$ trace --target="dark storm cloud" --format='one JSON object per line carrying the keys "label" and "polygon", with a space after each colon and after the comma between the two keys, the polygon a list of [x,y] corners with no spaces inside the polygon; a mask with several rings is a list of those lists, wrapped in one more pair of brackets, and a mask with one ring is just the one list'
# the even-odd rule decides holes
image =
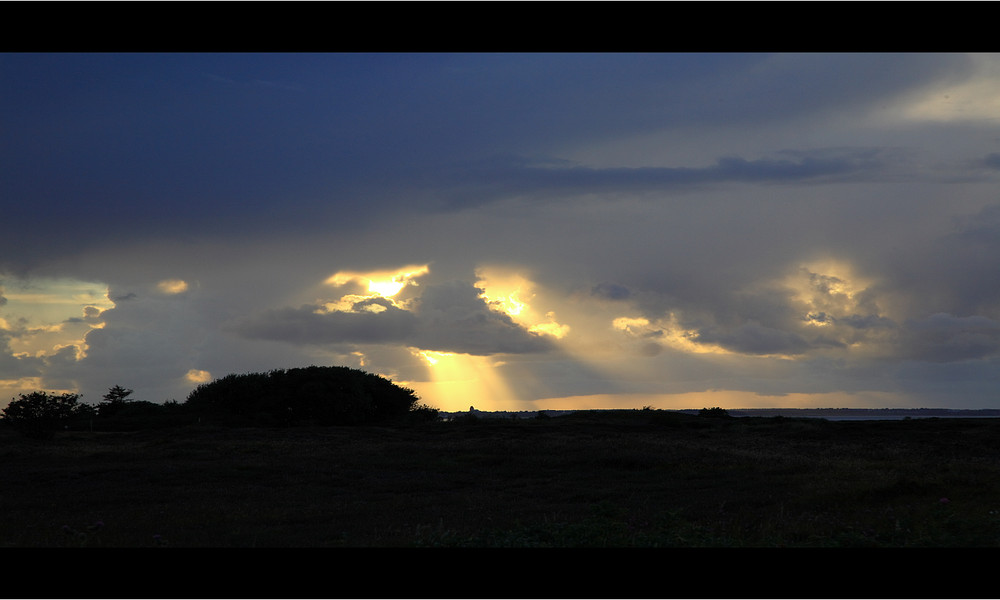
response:
{"label": "dark storm cloud", "polygon": [[44,362],[44,358],[22,355],[14,355],[10,345],[11,340],[29,333],[22,323],[9,328],[4,328],[0,322],[0,380],[9,379],[16,379],[26,377],[35,377],[41,375]]}
{"label": "dark storm cloud", "polygon": [[[960,317],[980,315],[1000,319],[1000,280],[996,275],[1000,270],[1000,204],[987,206],[972,214],[955,219],[952,231],[910,248],[904,253],[897,252],[882,258],[873,256],[871,261],[879,267],[884,281],[877,287],[877,294],[905,296],[910,310],[906,317],[918,319],[937,313],[949,313]],[[875,260],[885,260],[882,265]]]}
{"label": "dark storm cloud", "polygon": [[796,332],[766,326],[756,321],[748,321],[730,331],[720,331],[713,328],[701,330],[692,338],[697,342],[707,344],[716,344],[726,349],[743,354],[783,354],[790,355],[801,354],[818,346],[843,345],[838,342],[821,338],[811,341]]}
{"label": "dark storm cloud", "polygon": [[480,290],[467,282],[452,281],[428,287],[422,293],[416,311],[420,318],[420,324],[413,342],[419,348],[482,355],[500,353],[520,353],[543,352],[553,348],[548,338],[527,331],[511,319],[507,314],[490,309]]}
{"label": "dark storm cloud", "polygon": [[958,317],[943,313],[938,313],[919,320],[915,320],[907,323],[900,342],[900,353],[901,357],[933,362],[953,362],[994,357],[1000,352],[1000,322],[981,316]]}
{"label": "dark storm cloud", "polygon": [[[379,111],[390,110],[393,100],[372,103],[370,96],[381,97],[385,83],[365,73],[365,63],[376,67],[383,62],[378,56],[211,54],[15,54],[0,56],[0,83],[18,93],[3,95],[4,135],[0,156],[4,171],[0,191],[5,201],[4,237],[25,249],[25,262],[90,245],[161,236],[230,236],[306,225],[312,218],[329,214],[327,203],[336,204],[337,219],[324,218],[324,225],[334,226],[363,216],[350,194],[352,187],[383,171],[373,159],[395,147],[389,128],[380,126]],[[47,245],[34,244],[27,232],[44,224],[50,235]],[[289,80],[287,86],[235,85],[228,81]]]}
{"label": "dark storm cloud", "polygon": [[[774,181],[849,175],[870,167],[872,157],[761,159],[732,157],[702,169],[666,168],[591,169],[491,168],[454,179],[454,171],[494,156],[550,156],[566,143],[607,139],[682,125],[743,123],[875,102],[938,77],[964,73],[966,57],[942,55],[544,54],[8,54],[0,57],[0,86],[13,91],[0,100],[5,135],[0,146],[0,195],[7,200],[0,231],[16,250],[0,258],[7,269],[22,269],[93,245],[110,245],[129,239],[260,235],[291,231],[332,231],[371,225],[439,192],[457,206],[483,202],[482,194],[547,190],[626,189],[720,181]],[[30,233],[44,221],[48,235],[43,245]],[[469,198],[460,189],[472,185]]]}
{"label": "dark storm cloud", "polygon": [[[863,330],[882,330],[895,328],[897,326],[892,320],[886,317],[872,314],[867,315],[853,314],[848,316],[828,319],[833,323],[842,324],[854,329]],[[823,321],[827,320],[826,315],[823,315]]]}
{"label": "dark storm cloud", "polygon": [[613,283],[608,283],[604,282],[596,285],[591,289],[591,294],[596,297],[612,300],[624,300],[631,297],[631,291],[625,286]]}
{"label": "dark storm cloud", "polygon": [[[315,305],[271,310],[235,325],[233,329],[246,338],[283,341],[295,344],[368,344],[391,343],[410,345],[421,349],[482,355],[501,353],[519,353],[542,352],[551,349],[551,344],[543,337],[527,331],[505,314],[490,309],[479,289],[466,282],[451,281],[439,284],[422,286],[422,292],[412,311],[400,308],[387,299],[376,297],[354,303],[350,311],[323,312]],[[382,308],[377,313],[370,310],[373,304]]]}
{"label": "dark storm cloud", "polygon": [[[249,338],[285,341],[300,344],[364,343],[403,342],[411,336],[416,324],[416,317],[407,311],[397,308],[385,300],[376,299],[353,305],[358,312],[333,311],[329,313],[317,312],[321,308],[314,305],[270,310],[256,318],[235,326],[240,334]],[[366,311],[363,306],[378,305],[385,309],[378,313]]]}
{"label": "dark storm cloud", "polygon": [[929,403],[924,406],[968,406],[966,397],[980,399],[982,407],[995,407],[995,396],[997,387],[1000,382],[1000,358],[993,357],[988,359],[953,362],[905,361],[895,366],[891,372],[894,384],[901,387],[908,392],[920,396],[933,398],[936,403]]}
{"label": "dark storm cloud", "polygon": [[749,160],[734,156],[718,158],[714,165],[703,167],[684,167],[594,168],[562,163],[543,164],[517,157],[500,157],[479,163],[449,169],[437,183],[436,196],[450,198],[444,206],[448,208],[466,207],[509,196],[538,195],[552,196],[586,194],[659,192],[714,184],[741,183],[767,184],[867,180],[880,176],[878,172],[893,163],[892,152],[882,149],[861,148],[857,149],[832,149],[810,152],[784,152],[788,157]]}
{"label": "dark storm cloud", "polygon": [[15,379],[33,377],[39,376],[43,374],[43,368],[45,364],[45,359],[35,357],[13,356],[11,353],[8,342],[4,338],[0,337],[0,373],[2,373],[0,380],[7,379]]}
{"label": "dark storm cloud", "polygon": [[810,348],[810,343],[797,333],[765,326],[758,322],[750,321],[728,332],[723,332],[710,329],[699,331],[694,339],[700,343],[715,344],[732,351],[748,354],[799,354]]}

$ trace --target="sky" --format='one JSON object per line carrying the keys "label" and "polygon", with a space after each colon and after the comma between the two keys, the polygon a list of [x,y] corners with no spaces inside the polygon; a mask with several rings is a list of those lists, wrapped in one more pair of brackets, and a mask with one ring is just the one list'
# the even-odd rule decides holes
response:
{"label": "sky", "polygon": [[0,406],[30,391],[75,392],[94,404],[115,384],[134,390],[133,400],[183,402],[195,387],[226,375],[314,365],[343,365],[379,374],[416,391],[423,403],[445,411],[619,408],[888,407],[1000,408],[1000,55],[951,53],[51,53],[0,53]]}

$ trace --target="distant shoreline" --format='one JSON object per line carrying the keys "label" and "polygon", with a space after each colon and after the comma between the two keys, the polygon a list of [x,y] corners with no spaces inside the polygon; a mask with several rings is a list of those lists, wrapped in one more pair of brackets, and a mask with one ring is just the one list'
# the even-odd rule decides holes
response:
{"label": "distant shoreline", "polygon": [[[982,409],[906,408],[885,408],[871,409],[849,408],[763,408],[761,409],[732,409],[726,411],[733,416],[784,416],[861,419],[866,418],[907,418],[958,417],[962,418],[979,417],[1000,417],[1000,409]],[[679,412],[697,413],[697,410],[685,410]]]}
{"label": "distant shoreline", "polygon": [[[729,415],[735,417],[774,417],[823,418],[831,420],[883,420],[915,418],[1000,418],[1000,409],[893,408],[878,408],[874,409],[854,408],[747,408],[745,409],[725,409]],[[438,411],[442,418],[448,420],[458,416],[473,415],[481,418],[508,419],[535,418],[541,415],[555,417],[576,412],[638,410],[643,409],[597,409],[514,411],[482,411],[474,409],[470,411]],[[698,414],[701,409],[654,409],[687,414]]]}

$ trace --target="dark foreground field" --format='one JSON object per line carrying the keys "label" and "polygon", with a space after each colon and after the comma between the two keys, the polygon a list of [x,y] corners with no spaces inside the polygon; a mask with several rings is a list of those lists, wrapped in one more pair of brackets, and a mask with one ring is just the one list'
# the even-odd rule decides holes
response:
{"label": "dark foreground field", "polygon": [[1000,419],[922,419],[842,422],[813,419],[700,416],[653,410],[581,412],[550,418],[510,420],[472,419],[389,427],[248,429],[196,426],[133,432],[65,432],[48,441],[32,441],[0,428],[0,544],[7,547],[210,548],[445,547],[507,548],[542,547],[995,547],[1000,541]]}

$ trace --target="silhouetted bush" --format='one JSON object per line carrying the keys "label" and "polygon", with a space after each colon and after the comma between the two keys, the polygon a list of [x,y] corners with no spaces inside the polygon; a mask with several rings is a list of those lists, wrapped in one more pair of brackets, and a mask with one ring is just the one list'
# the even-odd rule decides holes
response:
{"label": "silhouetted bush", "polygon": [[479,417],[473,412],[461,412],[452,416],[451,421],[452,423],[461,424],[474,424],[480,421]]}
{"label": "silhouetted bush", "polygon": [[699,416],[705,417],[722,418],[730,417],[729,413],[724,409],[720,407],[715,407],[711,408],[704,408],[699,411]]}
{"label": "silhouetted bush", "polygon": [[21,395],[1,411],[3,421],[25,436],[40,439],[47,439],[53,437],[56,431],[67,427],[78,420],[92,417],[94,410],[91,406],[78,403],[79,394],[67,393],[59,394],[38,391]]}
{"label": "silhouetted bush", "polygon": [[438,421],[440,418],[439,410],[424,404],[419,404],[410,410],[406,416],[406,421],[417,423]]}
{"label": "silhouetted bush", "polygon": [[190,410],[174,401],[170,401],[160,404],[147,401],[138,400],[128,402],[110,415],[103,415],[90,423],[90,429],[97,431],[132,431],[157,429],[192,424],[196,422],[197,416]]}
{"label": "silhouetted bush", "polygon": [[325,367],[312,366],[263,373],[231,374],[196,388],[188,397],[184,406],[227,422],[251,425],[280,426],[303,425],[348,425],[368,423],[383,423],[401,419],[416,411],[419,416],[437,416],[435,409],[417,405],[418,398],[413,390],[396,385],[386,378],[360,370],[337,366]]}

